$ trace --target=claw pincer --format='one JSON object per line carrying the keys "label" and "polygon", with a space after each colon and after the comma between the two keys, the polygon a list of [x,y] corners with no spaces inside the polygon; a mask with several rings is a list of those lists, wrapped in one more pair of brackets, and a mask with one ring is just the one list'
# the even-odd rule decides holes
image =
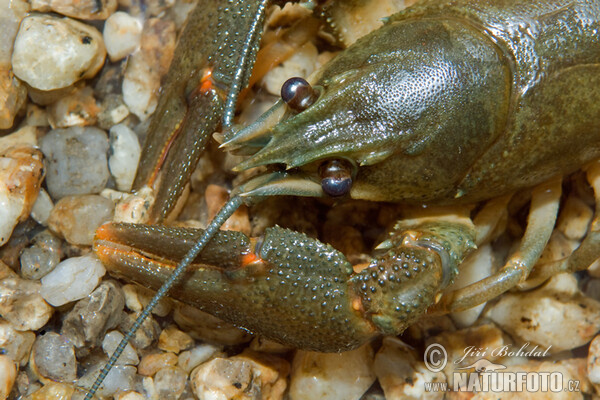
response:
{"label": "claw pincer", "polygon": [[[278,227],[268,229],[261,241],[253,241],[240,232],[221,231],[200,254],[170,293],[172,297],[193,305],[216,316],[273,340],[300,348],[318,351],[333,352],[353,349],[380,333],[399,334],[431,304],[437,295],[452,279],[456,272],[456,266],[473,246],[468,225],[446,223],[425,223],[414,227],[420,232],[417,237],[408,233],[391,235],[385,246],[389,248],[366,268],[356,273],[341,252],[304,234]],[[127,224],[107,224],[98,230],[94,249],[111,273],[154,289],[158,289],[200,234],[201,230]],[[448,239],[462,237],[458,242]]]}

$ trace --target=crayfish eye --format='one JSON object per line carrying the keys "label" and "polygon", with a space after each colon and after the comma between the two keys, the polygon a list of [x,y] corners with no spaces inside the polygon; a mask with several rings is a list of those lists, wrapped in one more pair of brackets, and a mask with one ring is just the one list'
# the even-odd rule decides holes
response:
{"label": "crayfish eye", "polygon": [[323,192],[332,197],[339,197],[349,193],[352,186],[352,166],[347,160],[330,160],[321,165],[319,172]]}
{"label": "crayfish eye", "polygon": [[312,105],[318,99],[318,92],[312,88],[312,87],[305,79],[298,77],[293,77],[284,82],[281,89],[281,95],[282,99],[289,107],[298,112],[303,111]]}

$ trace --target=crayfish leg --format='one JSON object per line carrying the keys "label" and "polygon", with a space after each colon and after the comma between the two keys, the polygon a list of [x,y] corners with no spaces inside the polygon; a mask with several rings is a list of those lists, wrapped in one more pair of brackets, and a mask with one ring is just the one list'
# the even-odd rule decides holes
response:
{"label": "crayfish leg", "polygon": [[442,314],[465,310],[488,301],[513,288],[525,280],[539,259],[551,236],[557,217],[561,193],[561,179],[556,179],[548,183],[539,186],[533,190],[529,216],[526,229],[518,250],[512,255],[501,269],[491,276],[465,287],[445,294],[428,312],[432,314]]}

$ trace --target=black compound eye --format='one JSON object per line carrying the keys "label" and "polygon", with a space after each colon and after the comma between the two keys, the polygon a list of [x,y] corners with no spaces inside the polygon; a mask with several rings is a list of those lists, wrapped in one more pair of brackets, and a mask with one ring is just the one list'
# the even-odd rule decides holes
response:
{"label": "black compound eye", "polygon": [[284,102],[292,109],[298,111],[303,111],[312,105],[318,99],[318,92],[312,88],[312,87],[305,79],[298,77],[293,77],[284,82],[281,89],[281,96]]}
{"label": "black compound eye", "polygon": [[321,165],[319,172],[321,179],[321,185],[324,193],[332,197],[338,197],[346,195],[350,190],[352,186],[352,166],[347,160],[330,160]]}

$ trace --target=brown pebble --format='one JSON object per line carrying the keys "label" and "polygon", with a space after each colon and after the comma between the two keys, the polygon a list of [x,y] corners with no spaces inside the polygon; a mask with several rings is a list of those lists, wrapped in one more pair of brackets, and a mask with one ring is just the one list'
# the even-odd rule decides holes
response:
{"label": "brown pebble", "polygon": [[143,357],[142,358],[138,366],[138,374],[146,376],[152,376],[158,371],[166,367],[171,367],[176,365],[178,361],[178,357],[172,353],[152,353],[154,354],[149,354]]}
{"label": "brown pebble", "polygon": [[194,344],[194,340],[186,333],[176,328],[175,326],[171,325],[162,331],[159,337],[158,347],[162,350],[172,352],[177,354],[184,350],[190,349]]}

